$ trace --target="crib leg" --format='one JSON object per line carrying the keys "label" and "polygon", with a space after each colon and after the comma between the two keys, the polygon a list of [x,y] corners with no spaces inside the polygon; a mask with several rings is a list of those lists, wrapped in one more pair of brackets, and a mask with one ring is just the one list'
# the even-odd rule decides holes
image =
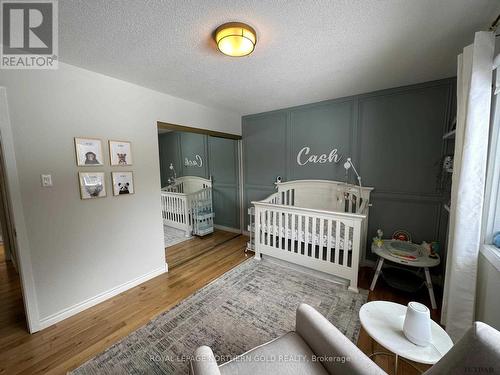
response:
{"label": "crib leg", "polygon": [[187,230],[185,232],[185,237],[188,238],[190,237],[190,232],[191,231]]}
{"label": "crib leg", "polygon": [[357,288],[358,277],[357,272],[353,272],[353,274],[351,278],[350,279],[350,284],[348,288],[348,290],[356,293],[359,293],[358,286]]}
{"label": "crib leg", "polygon": [[348,290],[353,292],[355,293],[359,293],[359,291],[357,287],[358,286],[353,286],[357,284],[353,284],[352,280],[351,283],[349,287],[348,286]]}
{"label": "crib leg", "polygon": [[256,251],[255,250],[255,254],[254,259],[259,260],[261,260],[261,253]]}

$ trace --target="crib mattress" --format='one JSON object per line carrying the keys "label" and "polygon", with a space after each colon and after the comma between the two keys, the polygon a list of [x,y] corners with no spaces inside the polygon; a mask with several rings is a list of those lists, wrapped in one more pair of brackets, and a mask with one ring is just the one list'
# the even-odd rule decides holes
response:
{"label": "crib mattress", "polygon": [[[285,228],[286,230],[288,239],[293,239],[297,241],[311,244],[326,247],[328,244],[328,235],[324,234],[322,237],[318,234],[314,233],[311,236],[311,233],[307,233],[303,230],[293,230],[293,232],[291,228],[280,227],[276,225],[272,225],[268,226],[264,224],[262,228],[265,234],[278,235],[284,238],[285,236]],[[345,239],[341,237],[339,243],[340,250],[345,250]],[[330,236],[331,246],[335,248],[336,240],[336,236]],[[347,242],[348,250],[352,252],[352,240],[349,239]],[[254,225],[253,223],[251,230],[254,231]]]}

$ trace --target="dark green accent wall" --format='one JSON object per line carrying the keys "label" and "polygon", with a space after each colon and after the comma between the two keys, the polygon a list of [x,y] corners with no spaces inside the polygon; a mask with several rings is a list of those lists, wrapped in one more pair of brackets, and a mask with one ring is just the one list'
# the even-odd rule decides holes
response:
{"label": "dark green accent wall", "polygon": [[213,195],[214,207],[216,215],[215,220],[215,224],[233,228],[240,228],[239,179],[239,171],[238,142],[234,140],[208,136],[208,153],[210,173],[213,181]]}
{"label": "dark green accent wall", "polygon": [[[209,136],[200,134],[183,132],[171,132],[159,135],[160,170],[162,187],[167,184],[168,177],[172,175],[168,169],[171,162],[174,166],[178,176],[197,176],[207,178],[212,177],[213,185],[213,198],[216,224],[232,228],[240,228],[240,219],[238,198],[239,194],[239,173],[238,142],[234,140]],[[195,155],[199,155],[202,161],[202,165],[191,165],[185,161],[198,161]]]}
{"label": "dark green accent wall", "polygon": [[162,187],[166,186],[168,178],[173,175],[169,169],[170,163],[172,163],[178,176],[182,175],[181,157],[180,152],[179,135],[173,131],[169,133],[159,134],[158,138],[159,144],[159,153],[160,167],[161,185]]}
{"label": "dark green accent wall", "polygon": [[[208,143],[207,136],[205,135],[193,133],[179,132],[180,144],[180,150],[182,169],[182,176],[196,176],[205,178],[209,178],[210,174],[209,172],[208,149]],[[197,164],[190,164],[195,163]]]}
{"label": "dark green accent wall", "polygon": [[[244,169],[244,199],[246,208],[252,200],[263,199],[274,191],[273,183],[279,174],[285,180],[306,179],[324,179],[345,180],[344,159],[350,155],[363,179],[363,185],[374,187],[368,233],[369,239],[375,235],[377,228],[382,228],[388,237],[397,229],[405,229],[411,232],[416,243],[425,240],[440,240],[444,245],[446,230],[447,218],[442,206],[444,197],[438,182],[441,159],[446,149],[441,137],[454,115],[452,111],[455,93],[455,79],[446,79],[422,84],[392,89],[253,115],[244,116],[242,120]],[[309,146],[314,154],[329,153],[334,147],[345,158],[339,163],[297,165],[296,158],[298,151],[305,146]],[[353,174],[349,174],[350,182],[355,182]],[[368,249],[368,258],[373,259]]]}

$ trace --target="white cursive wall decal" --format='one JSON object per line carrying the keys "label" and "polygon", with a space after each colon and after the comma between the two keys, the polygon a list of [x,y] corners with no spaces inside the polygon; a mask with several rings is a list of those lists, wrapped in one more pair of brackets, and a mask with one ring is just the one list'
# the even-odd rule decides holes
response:
{"label": "white cursive wall decal", "polygon": [[299,151],[297,155],[297,164],[303,166],[309,163],[321,164],[330,163],[338,163],[342,160],[343,156],[338,154],[338,149],[336,148],[332,149],[329,154],[319,154],[321,155],[310,154],[310,147],[305,146]]}
{"label": "white cursive wall decal", "polygon": [[200,169],[203,165],[202,157],[200,155],[196,154],[194,160],[191,160],[186,157],[185,160],[184,165],[187,167],[200,167]]}

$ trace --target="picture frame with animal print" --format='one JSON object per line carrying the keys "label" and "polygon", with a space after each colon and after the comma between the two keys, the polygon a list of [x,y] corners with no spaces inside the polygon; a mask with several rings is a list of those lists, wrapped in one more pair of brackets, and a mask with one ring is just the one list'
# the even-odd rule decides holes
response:
{"label": "picture frame with animal print", "polygon": [[101,139],[93,138],[85,138],[75,137],[74,140],[77,166],[91,167],[104,165],[104,156],[102,150],[102,143]]}
{"label": "picture frame with animal print", "polygon": [[107,195],[106,191],[105,174],[104,172],[79,172],[78,175],[79,179],[80,191],[80,196],[82,200],[102,198],[106,197]]}
{"label": "picture frame with animal print", "polygon": [[112,172],[113,195],[115,196],[130,195],[135,193],[135,187],[133,175],[133,171],[124,171],[122,172]]}
{"label": "picture frame with animal print", "polygon": [[132,153],[131,146],[131,142],[125,141],[109,140],[109,144],[110,162],[111,166],[129,166],[133,165]]}

